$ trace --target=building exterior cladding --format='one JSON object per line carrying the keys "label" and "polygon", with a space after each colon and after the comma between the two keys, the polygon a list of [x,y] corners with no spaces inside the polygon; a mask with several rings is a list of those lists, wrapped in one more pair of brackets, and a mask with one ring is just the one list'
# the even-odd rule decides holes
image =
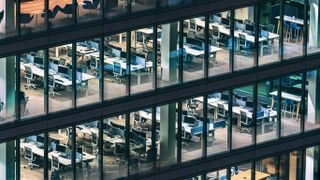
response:
{"label": "building exterior cladding", "polygon": [[320,51],[319,0],[168,0],[19,0],[0,2],[0,180],[15,179],[208,179],[307,179],[319,179],[320,117]]}

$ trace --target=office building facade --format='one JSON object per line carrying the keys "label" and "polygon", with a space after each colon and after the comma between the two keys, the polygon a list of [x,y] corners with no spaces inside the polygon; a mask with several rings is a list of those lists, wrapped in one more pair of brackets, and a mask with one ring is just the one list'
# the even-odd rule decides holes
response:
{"label": "office building facade", "polygon": [[230,179],[319,179],[320,109],[320,50],[319,1],[315,0],[200,0],[23,0],[9,1],[0,1],[0,180],[15,179]]}

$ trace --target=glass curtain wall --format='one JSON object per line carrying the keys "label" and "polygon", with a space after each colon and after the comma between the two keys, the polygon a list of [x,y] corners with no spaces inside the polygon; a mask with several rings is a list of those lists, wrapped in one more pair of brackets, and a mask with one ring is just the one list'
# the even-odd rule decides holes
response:
{"label": "glass curtain wall", "polygon": [[290,179],[294,180],[303,179],[302,174],[303,176],[303,172],[302,165],[303,164],[302,157],[303,156],[302,151],[294,151],[292,152],[280,155],[279,170],[279,179]]}
{"label": "glass curtain wall", "polygon": [[46,78],[45,77],[45,72],[44,68],[46,63],[46,59],[44,50],[40,50],[22,54],[20,57],[20,91],[19,95],[20,105],[20,111],[21,118],[27,118],[40,115],[44,115],[46,110],[44,90],[44,86]]}
{"label": "glass curtain wall", "polygon": [[131,90],[131,94],[133,94],[151,90],[155,89],[155,81],[154,83],[155,77],[154,78],[155,71],[155,67],[154,69],[155,63],[154,59],[153,34],[154,28],[150,27],[139,29],[131,31],[131,57],[130,55],[131,61],[130,68],[131,84],[130,82]]}
{"label": "glass curtain wall", "polygon": [[307,131],[315,129],[320,128],[320,123],[319,125],[320,116],[319,118],[320,113],[319,108],[320,110],[320,103],[319,105],[320,99],[320,90],[318,85],[316,85],[320,83],[320,73],[319,69],[316,70],[308,71],[306,75],[305,95],[304,104],[305,102],[304,111],[305,131]]}
{"label": "glass curtain wall", "polygon": [[231,71],[230,57],[232,49],[232,42],[231,35],[230,26],[228,26],[230,23],[230,11],[223,11],[225,12],[214,13],[210,14],[209,19],[209,61],[208,65],[209,69],[209,76],[213,76],[223,74]]}
{"label": "glass curtain wall", "polygon": [[17,178],[16,166],[17,160],[16,153],[15,148],[16,150],[16,141],[6,141],[8,142],[0,143],[0,162],[1,166],[0,171],[0,179],[15,179]]}
{"label": "glass curtain wall", "polygon": [[76,5],[73,4],[73,0],[62,0],[64,1],[56,0],[49,0],[49,11],[48,9],[49,27],[51,28],[55,28],[65,26],[69,26],[73,24],[74,23],[74,19],[75,9]]}
{"label": "glass curtain wall", "polygon": [[36,180],[40,180],[44,179],[44,171],[45,161],[44,154],[45,156],[44,150],[45,148],[44,143],[45,141],[44,134],[37,134],[20,139],[20,179],[23,180],[27,180],[31,179]]}
{"label": "glass curtain wall", "polygon": [[305,172],[304,179],[319,179],[319,160],[320,146],[318,145],[314,146],[311,147],[307,148],[306,147],[305,156]]}
{"label": "glass curtain wall", "polygon": [[2,0],[0,3],[0,39],[2,39],[17,35],[17,31],[16,20],[17,14],[16,16],[17,9],[16,2],[14,1]]}
{"label": "glass curtain wall", "polygon": [[72,48],[72,44],[66,44],[59,46],[49,48],[49,73],[48,77],[49,97],[49,112],[53,112],[71,109],[73,105],[74,98],[73,97],[74,90],[72,86],[72,71],[73,67],[72,60],[73,53]]}
{"label": "glass curtain wall", "polygon": [[16,101],[16,93],[15,95],[16,89],[16,57],[14,56],[9,56],[7,57],[0,57],[0,125],[15,121],[16,117],[16,107],[15,109]]}
{"label": "glass curtain wall", "polygon": [[308,32],[307,43],[307,52],[310,53],[315,53],[320,51],[320,37],[319,18],[319,1],[315,0],[308,0],[308,9],[307,20],[308,24],[307,28]]}
{"label": "glass curtain wall", "polygon": [[104,65],[103,69],[104,77],[104,98],[108,100],[125,96],[127,96],[129,92],[128,81],[129,71],[129,67],[127,44],[127,35],[129,34],[125,33],[121,33],[105,37],[104,40]]}
{"label": "glass curtain wall", "polygon": [[77,61],[76,78],[76,88],[77,102],[77,106],[81,106],[89,104],[98,102],[100,99],[100,93],[99,95],[100,88],[99,77],[101,77],[100,60],[100,39],[94,39],[90,40],[82,41],[76,43],[76,57]]}

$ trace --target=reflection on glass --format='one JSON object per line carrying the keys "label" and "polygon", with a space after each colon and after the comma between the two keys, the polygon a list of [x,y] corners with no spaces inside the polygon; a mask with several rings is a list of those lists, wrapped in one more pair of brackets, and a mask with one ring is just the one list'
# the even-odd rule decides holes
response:
{"label": "reflection on glass", "polygon": [[132,94],[150,90],[154,89],[154,62],[153,57],[154,53],[153,48],[153,42],[152,38],[153,32],[153,27],[144,28],[135,30],[131,32],[131,62],[130,66],[131,78],[131,92]]}
{"label": "reflection on glass", "polygon": [[174,164],[177,162],[177,147],[176,132],[178,115],[176,111],[177,109],[177,103],[173,103],[171,104],[167,104],[156,108],[157,123],[156,127],[157,147],[156,164],[157,168],[164,168]]}
{"label": "reflection on glass", "polygon": [[256,117],[257,143],[263,142],[275,139],[278,137],[278,127],[277,112],[279,101],[276,92],[278,91],[279,85],[280,85],[278,80],[275,80],[271,81],[267,81],[259,83],[257,89],[258,93]]}
{"label": "reflection on glass", "polygon": [[91,122],[79,125],[76,126],[76,159],[80,161],[77,164],[76,175],[76,179],[82,180],[91,179],[99,179],[99,147],[98,136],[99,132],[98,125],[98,121],[94,121],[92,122]]}
{"label": "reflection on glass", "polygon": [[[56,0],[49,0],[49,7],[48,14],[49,22],[49,26],[54,28],[57,27],[65,26],[73,24],[73,15],[75,11],[74,10],[73,0],[66,0],[62,1]],[[44,14],[43,17],[45,16]]]}
{"label": "reflection on glass", "polygon": [[229,95],[228,91],[223,91],[225,92],[221,92],[210,94],[208,96],[208,116],[207,114],[209,126],[208,126],[207,149],[207,154],[210,155],[216,154],[225,151],[227,151],[229,147],[228,141],[229,133],[228,135],[229,123],[229,109],[228,105]]}
{"label": "reflection on glass", "polygon": [[301,106],[301,99],[302,91],[301,87],[302,81],[302,75],[300,74],[296,74],[294,75],[286,76],[281,79],[282,90],[281,95],[281,136],[286,136],[298,133],[300,132]]}
{"label": "reflection on glass", "polygon": [[15,106],[16,101],[15,88],[16,84],[15,81],[16,75],[15,77],[16,71],[16,62],[15,56],[10,56],[8,57],[0,57],[0,110],[0,125],[5,123],[12,122],[15,120],[15,115],[16,111]]}
{"label": "reflection on glass", "polygon": [[122,178],[128,176],[128,161],[127,163],[128,156],[126,153],[126,142],[125,135],[126,119],[126,115],[118,115],[120,116],[108,118],[103,120],[103,126],[102,124],[103,132],[103,169],[104,179],[115,179]]}
{"label": "reflection on glass", "polygon": [[1,39],[17,35],[16,26],[16,2],[14,1],[2,0],[0,3],[0,39]]}
{"label": "reflection on glass", "polygon": [[233,149],[251,145],[253,142],[254,128],[254,124],[252,116],[253,110],[253,101],[254,103],[253,94],[253,87],[251,84],[250,86],[246,86],[235,89],[233,91],[232,114],[233,112],[232,121],[232,147]]}
{"label": "reflection on glass", "polygon": [[[300,151],[294,151],[287,154],[284,154],[280,156],[279,171],[279,179],[291,179],[295,180],[299,179],[303,179],[302,176],[303,172],[302,167],[303,160],[302,162],[302,152]],[[303,168],[306,169],[306,167]]]}
{"label": "reflection on glass", "polygon": [[128,67],[129,69],[127,50],[127,44],[126,39],[127,41],[127,33],[120,33],[115,35],[109,36],[104,38],[104,76],[104,95],[105,99],[111,99],[120,97],[128,95],[128,78],[129,72]]}
{"label": "reflection on glass", "polygon": [[[16,158],[15,147],[16,141],[7,141],[9,142],[0,143],[0,158],[1,164],[0,175],[0,179],[16,179]],[[20,177],[20,179],[23,179],[23,177]]]}
{"label": "reflection on glass", "polygon": [[184,23],[183,32],[183,77],[184,82],[190,81],[203,78],[204,76],[204,57],[205,53],[204,49],[205,45],[205,32],[204,34],[205,26],[205,17],[202,16],[200,17],[184,20],[183,25]]}
{"label": "reflection on glass", "polygon": [[283,28],[283,58],[286,59],[294,57],[301,56],[303,52],[303,41],[304,11],[304,1],[288,0],[286,0],[284,6]]}
{"label": "reflection on glass", "polygon": [[93,40],[88,40],[76,43],[77,61],[76,81],[77,85],[76,87],[77,95],[77,106],[85,105],[99,101],[99,92],[100,86],[99,81],[99,77],[101,73],[100,70],[99,59],[100,61],[99,44],[99,39],[91,39]]}
{"label": "reflection on glass", "polygon": [[152,147],[152,109],[144,109],[146,110],[137,111],[130,114],[130,135],[129,133],[130,139],[130,158],[129,167],[131,175],[137,174],[141,174],[152,170],[154,163],[154,153],[156,152]]}
{"label": "reflection on glass", "polygon": [[102,19],[102,11],[101,6],[102,0],[77,0],[78,6],[77,5],[78,11],[77,9],[78,22],[92,21],[93,20]]}
{"label": "reflection on glass", "polygon": [[[54,130],[49,132],[48,145],[48,173],[49,179],[58,179],[56,178],[63,180],[71,179],[73,178],[73,174],[72,167],[73,169],[72,158],[73,158],[72,151],[72,137],[73,131],[72,127],[66,127],[66,128]],[[76,161],[77,163],[81,162],[81,156],[77,155],[79,153],[76,153]]]}
{"label": "reflection on glass", "polygon": [[44,134],[39,134],[20,139],[20,179],[25,180],[33,179],[36,180],[40,180],[44,179],[44,167],[45,163],[44,158],[44,140],[45,142]]}
{"label": "reflection on glass", "polygon": [[230,21],[230,11],[225,11],[223,12],[210,14],[209,21],[209,40],[210,44],[209,51],[210,49],[209,64],[209,76],[219,75],[225,73],[230,72],[230,65],[229,61],[230,57],[230,53],[232,46],[232,42],[230,34],[230,28],[228,25]]}
{"label": "reflection on glass", "polygon": [[270,157],[272,158],[267,158],[257,161],[256,160],[255,167],[255,179],[265,179],[263,178],[272,179],[276,179],[277,177],[277,161],[276,157]]}
{"label": "reflection on glass", "polygon": [[[235,48],[234,61],[234,68],[235,70],[239,70],[249,68],[254,66],[254,59],[255,43],[255,39],[254,35],[256,30],[255,31],[254,12],[254,6],[250,6],[250,7],[241,8],[235,10],[235,16],[234,25],[235,29],[234,34],[235,40],[234,44]],[[228,27],[228,25],[226,22],[225,26]]]}
{"label": "reflection on glass", "polygon": [[57,111],[66,110],[72,108],[73,97],[72,80],[72,44],[68,44],[60,46],[49,48],[49,73],[48,77],[49,97],[49,112],[53,112]]}
{"label": "reflection on glass", "polygon": [[178,80],[179,72],[179,50],[178,33],[179,35],[178,28],[178,22],[174,22],[174,23],[167,24],[163,24],[158,26],[157,41],[158,46],[157,47],[157,78],[158,82],[157,86],[160,87],[171,86],[169,85],[177,84],[179,79]]}
{"label": "reflection on glass", "polygon": [[[184,100],[182,103],[182,128],[181,132],[182,136],[182,151],[181,156],[182,162],[197,159],[202,157],[202,152],[203,136],[204,125],[203,122],[204,122],[203,115],[203,97],[196,97],[196,98]],[[213,131],[213,128],[211,124],[208,124],[207,127],[209,128],[208,131]]]}
{"label": "reflection on glass", "polygon": [[320,106],[320,88],[319,90],[320,71],[318,70],[312,70],[314,71],[309,71],[307,72],[305,90],[305,101],[304,99],[305,105],[305,115],[304,113],[305,121],[305,131],[311,130],[313,129],[320,128],[320,110],[319,112]]}
{"label": "reflection on glass", "polygon": [[279,17],[280,13],[280,1],[274,1],[272,2],[264,3],[260,6],[261,10],[259,12],[259,23],[260,21],[259,28],[259,65],[269,64],[275,62],[280,61],[280,57],[279,48],[280,48],[278,31],[278,21],[277,17]]}
{"label": "reflection on glass", "polygon": [[304,179],[317,179],[318,177],[319,172],[319,168],[317,168],[317,165],[319,161],[318,159],[320,150],[319,147],[320,147],[318,144],[317,146],[309,147],[311,148],[306,148],[305,157],[305,175]]}
{"label": "reflection on glass", "polygon": [[212,172],[208,172],[206,175],[206,179],[209,180],[226,180],[227,178],[227,169],[223,169],[215,171]]}
{"label": "reflection on glass", "polygon": [[312,53],[319,52],[320,50],[320,44],[319,25],[319,18],[316,16],[319,16],[319,1],[315,0],[308,0],[308,13],[307,20],[308,24],[307,28],[308,32],[307,45],[307,51],[308,53]]}
{"label": "reflection on glass", "polygon": [[110,18],[112,18],[116,16],[120,16],[126,14],[128,11],[128,6],[130,3],[130,1],[128,0],[104,0],[105,17]]}
{"label": "reflection on glass", "polygon": [[20,4],[20,21],[21,33],[29,33],[44,30],[46,26],[45,21],[44,11],[45,7],[45,0],[39,0],[35,1],[21,1]]}
{"label": "reflection on glass", "polygon": [[38,51],[31,52],[21,55],[20,68],[21,72],[20,85],[20,91],[19,95],[20,103],[20,108],[21,112],[20,114],[22,118],[30,117],[45,114],[44,93],[44,86],[45,76],[44,78],[45,55],[43,49]]}
{"label": "reflection on glass", "polygon": [[247,179],[251,179],[252,163],[247,163],[245,164],[234,166],[231,167],[230,170],[231,179],[234,180]]}
{"label": "reflection on glass", "polygon": [[155,8],[156,6],[156,1],[158,0],[132,0],[131,3],[131,10],[133,13],[141,11],[150,10]]}

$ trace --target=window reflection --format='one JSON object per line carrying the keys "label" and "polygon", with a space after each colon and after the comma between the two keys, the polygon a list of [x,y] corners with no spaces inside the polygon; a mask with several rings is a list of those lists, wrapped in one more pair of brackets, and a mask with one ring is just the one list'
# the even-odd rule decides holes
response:
{"label": "window reflection", "polygon": [[303,171],[302,168],[302,162],[303,164],[302,157],[302,152],[300,151],[294,151],[286,154],[282,154],[280,157],[279,174],[279,179],[303,179],[302,176]]}
{"label": "window reflection", "polygon": [[92,21],[93,20],[102,19],[102,11],[101,6],[102,0],[77,0],[77,4],[78,11],[77,9],[78,22]]}
{"label": "window reflection", "polygon": [[133,13],[136,12],[148,10],[154,9],[156,6],[156,1],[158,0],[132,0],[131,3],[131,9]]}
{"label": "window reflection", "polygon": [[16,17],[17,19],[16,10],[16,2],[14,1],[10,1],[4,0],[0,2],[0,39],[1,39],[17,35],[16,26]]}
{"label": "window reflection", "polygon": [[239,165],[235,166],[232,166],[230,169],[231,180],[247,179],[251,179],[252,165],[252,163],[248,163]]}
{"label": "window reflection", "polygon": [[256,160],[255,167],[255,179],[265,179],[263,178],[270,179],[277,179],[277,164],[278,162],[276,157],[270,157],[272,158],[267,158],[257,161]]}
{"label": "window reflection", "polygon": [[221,169],[223,170],[219,170],[207,173],[206,175],[206,179],[209,180],[226,180],[227,178],[227,169]]}
{"label": "window reflection", "polygon": [[49,0],[49,8],[48,13],[49,23],[49,27],[53,27],[53,28],[70,25],[73,24],[73,15],[75,11],[74,10],[73,0],[66,0],[62,1],[58,0]]}
{"label": "window reflection", "polygon": [[307,41],[308,39],[307,46],[307,51],[308,53],[312,53],[319,52],[320,50],[320,44],[319,25],[319,18],[317,18],[317,15],[319,15],[319,1],[313,0],[308,0],[308,14],[307,18],[308,26],[307,25],[308,34]]}
{"label": "window reflection", "polygon": [[[8,142],[0,143],[0,158],[2,166],[1,167],[0,179],[16,179],[17,174],[16,169],[16,163],[18,163],[17,160],[16,153],[15,148],[16,150],[16,141],[6,141]],[[22,175],[19,179],[23,179]]]}
{"label": "window reflection", "polygon": [[128,7],[130,4],[129,0],[104,0],[105,14],[106,17],[109,18],[114,18],[114,17],[123,15],[127,13],[128,11]]}

